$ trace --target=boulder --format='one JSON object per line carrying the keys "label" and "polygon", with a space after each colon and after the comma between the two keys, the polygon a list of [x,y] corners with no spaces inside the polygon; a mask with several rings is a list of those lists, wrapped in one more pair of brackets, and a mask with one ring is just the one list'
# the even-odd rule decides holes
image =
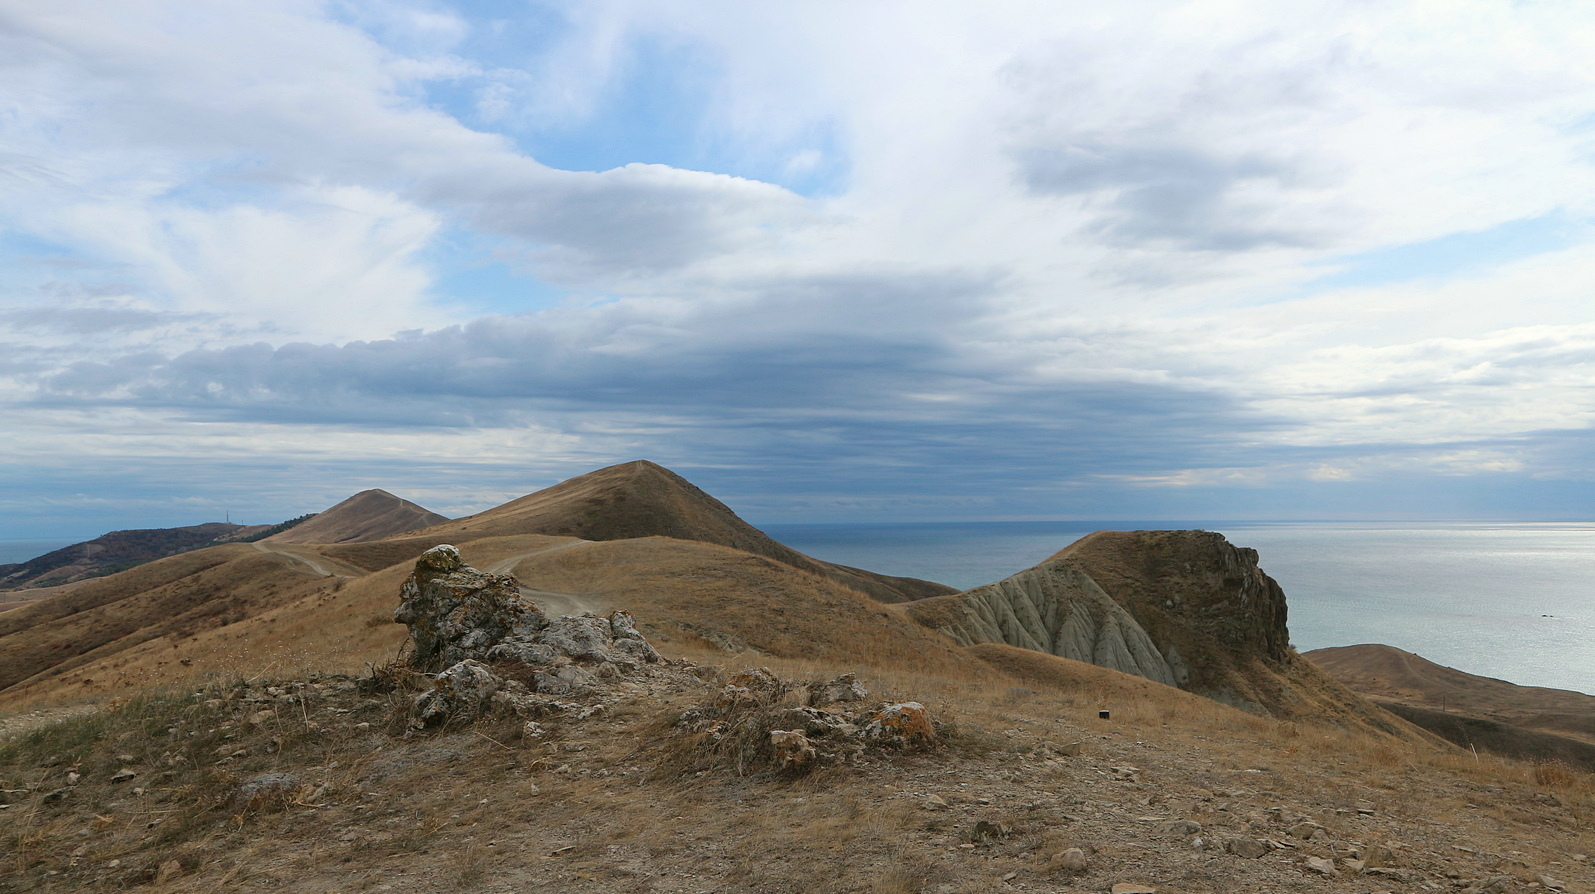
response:
{"label": "boulder", "polygon": [[[637,630],[633,618],[622,610],[603,617],[587,613],[550,619],[520,595],[520,584],[513,576],[486,573],[466,565],[457,548],[443,544],[424,553],[401,589],[401,602],[394,619],[408,625],[413,649],[409,662],[417,669],[436,672],[430,689],[416,698],[412,706],[415,727],[471,719],[497,705],[523,716],[540,715],[549,705],[537,696],[584,695],[642,665],[664,660]],[[513,675],[528,682],[509,681],[495,673],[488,663],[529,665],[532,672]]]}
{"label": "boulder", "polygon": [[507,640],[533,641],[549,622],[539,610],[521,599],[519,585],[513,576],[485,573],[465,564],[456,546],[444,544],[427,551],[417,560],[414,570],[401,587],[401,603],[393,618],[408,626],[413,650],[410,660],[413,667],[429,672],[452,666],[468,658],[483,659],[492,648]]}

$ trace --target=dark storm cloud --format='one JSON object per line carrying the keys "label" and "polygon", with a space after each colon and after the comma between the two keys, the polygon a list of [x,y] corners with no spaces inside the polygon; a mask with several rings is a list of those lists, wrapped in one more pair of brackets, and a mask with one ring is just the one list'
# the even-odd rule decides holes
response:
{"label": "dark storm cloud", "polygon": [[634,302],[554,311],[529,316],[481,318],[466,325],[396,339],[335,345],[243,345],[162,357],[143,355],[75,364],[40,380],[35,405],[63,407],[123,406],[157,410],[196,420],[416,428],[488,429],[538,425],[621,444],[644,443],[657,455],[708,466],[768,463],[835,481],[840,468],[893,470],[959,467],[1011,482],[1087,468],[1130,472],[1212,461],[1240,434],[1269,424],[1226,395],[1193,387],[1108,380],[1070,383],[1041,379],[1023,361],[995,358],[949,333],[980,327],[979,300],[992,286],[992,277],[831,277],[781,283],[748,298],[685,311]]}

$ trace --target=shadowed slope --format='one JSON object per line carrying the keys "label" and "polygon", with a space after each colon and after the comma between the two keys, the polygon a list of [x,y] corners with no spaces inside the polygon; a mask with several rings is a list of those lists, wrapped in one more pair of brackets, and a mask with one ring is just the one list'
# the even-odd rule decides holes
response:
{"label": "shadowed slope", "polygon": [[666,468],[641,460],[605,468],[574,478],[484,512],[438,526],[425,533],[446,538],[458,532],[463,538],[528,533],[572,536],[591,541],[612,541],[657,536],[716,544],[762,556],[811,573],[822,575],[884,602],[899,602],[956,592],[954,588],[932,582],[887,576],[819,561],[784,546],[747,523],[719,501]]}
{"label": "shadowed slope", "polygon": [[1438,665],[1410,652],[1377,643],[1315,650],[1303,655],[1341,683],[1453,741],[1517,757],[1562,760],[1595,769],[1595,696],[1573,691],[1523,686]]}
{"label": "shadowed slope", "polygon": [[270,529],[265,525],[244,526],[227,523],[207,523],[199,525],[172,528],[113,531],[93,540],[68,546],[18,564],[0,565],[0,589],[55,586],[112,574],[151,561],[223,543],[239,541]]}
{"label": "shadowed slope", "polygon": [[446,517],[380,489],[370,489],[357,494],[304,522],[265,539],[272,543],[324,544],[360,542],[384,539],[449,521]]}

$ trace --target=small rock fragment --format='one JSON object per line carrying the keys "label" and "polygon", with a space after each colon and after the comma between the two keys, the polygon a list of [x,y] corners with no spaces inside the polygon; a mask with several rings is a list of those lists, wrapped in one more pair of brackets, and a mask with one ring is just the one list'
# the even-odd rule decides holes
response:
{"label": "small rock fragment", "polygon": [[1333,860],[1329,859],[1314,857],[1308,857],[1305,864],[1311,869],[1325,875],[1332,876],[1338,875],[1338,871],[1335,866]]}
{"label": "small rock fragment", "polygon": [[1159,833],[1167,835],[1197,835],[1203,830],[1200,823],[1190,820],[1180,819],[1166,822],[1158,826]]}
{"label": "small rock fragment", "polygon": [[941,811],[950,809],[950,804],[938,795],[932,794],[925,799],[921,806],[925,809]]}
{"label": "small rock fragment", "polygon": [[181,864],[178,860],[172,859],[164,862],[159,865],[156,875],[155,882],[158,885],[163,884],[181,875],[183,870]]}
{"label": "small rock fragment", "polygon": [[137,773],[131,769],[124,767],[111,776],[110,781],[114,783],[128,781],[136,777]]}
{"label": "small rock fragment", "polygon": [[1081,848],[1069,848],[1053,857],[1053,863],[1058,870],[1074,873],[1082,872],[1088,867],[1088,858]]}
{"label": "small rock fragment", "polygon": [[1290,828],[1289,834],[1294,837],[1305,840],[1327,837],[1327,830],[1319,824],[1311,822],[1302,822]]}
{"label": "small rock fragment", "polygon": [[1250,859],[1260,858],[1271,850],[1271,845],[1261,840],[1250,838],[1230,838],[1225,841],[1223,847],[1225,852],[1237,856]]}

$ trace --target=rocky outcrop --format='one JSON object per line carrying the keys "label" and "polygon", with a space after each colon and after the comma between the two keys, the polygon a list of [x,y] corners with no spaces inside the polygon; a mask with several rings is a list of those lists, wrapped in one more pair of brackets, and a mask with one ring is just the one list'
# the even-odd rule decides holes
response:
{"label": "rocky outcrop", "polygon": [[1009,578],[953,596],[920,601],[907,606],[909,617],[966,645],[1003,644],[1082,661],[1178,687],[1253,712],[1378,729],[1381,733],[1410,737],[1418,732],[1337,684],[1290,650],[1284,592],[1258,565],[1257,551],[1233,546],[1217,533],[1200,531],[1141,531],[1093,533],[1034,567]]}
{"label": "rocky outcrop", "polygon": [[922,749],[937,746],[941,740],[928,710],[918,702],[883,702],[860,708],[868,694],[851,673],[830,681],[803,684],[778,678],[765,668],[736,673],[712,700],[682,713],[675,727],[686,735],[687,747],[678,754],[680,773],[728,766],[740,773],[763,768],[796,774],[854,759],[871,749]]}
{"label": "rocky outcrop", "polygon": [[408,625],[412,650],[409,663],[418,670],[435,672],[469,658],[485,658],[490,649],[501,644],[530,645],[550,623],[536,607],[521,600],[519,584],[513,576],[486,573],[465,564],[456,546],[440,545],[423,554],[402,586],[395,621]]}
{"label": "rocky outcrop", "polygon": [[441,545],[424,553],[401,588],[401,604],[394,619],[409,626],[412,649],[409,662],[414,669],[434,673],[431,687],[415,699],[411,716],[417,727],[473,718],[499,705],[531,718],[551,707],[569,708],[551,699],[585,694],[599,687],[603,679],[613,679],[646,664],[661,662],[661,657],[639,632],[629,614],[619,610],[604,618],[590,614],[549,619],[534,605],[521,600],[519,584],[513,576],[486,573],[465,564],[456,546]]}
{"label": "rocky outcrop", "polygon": [[907,612],[917,620],[944,633],[962,644],[1003,643],[1102,666],[1174,686],[1182,685],[1189,674],[1176,649],[1165,654],[1129,612],[1110,597],[1088,575],[1075,568],[1049,561],[1003,580],[959,594],[910,604]]}
{"label": "rocky outcrop", "polygon": [[1230,650],[1276,662],[1285,660],[1289,647],[1286,598],[1280,586],[1260,568],[1256,550],[1231,545],[1220,533],[1193,531],[1096,532],[1055,554],[1053,559],[1087,573],[1109,596],[1129,610],[1158,642],[1177,639],[1176,630],[1203,636]]}

